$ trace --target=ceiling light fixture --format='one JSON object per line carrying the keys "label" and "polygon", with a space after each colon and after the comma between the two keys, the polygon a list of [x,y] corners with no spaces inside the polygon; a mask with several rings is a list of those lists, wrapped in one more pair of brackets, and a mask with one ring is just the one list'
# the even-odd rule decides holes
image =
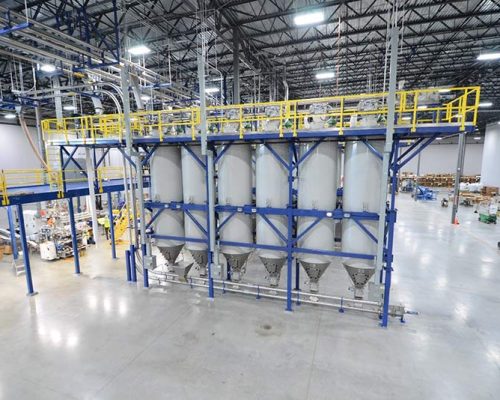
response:
{"label": "ceiling light fixture", "polygon": [[443,89],[439,89],[438,92],[441,93],[448,93],[452,90],[448,88],[441,88]]}
{"label": "ceiling light fixture", "polygon": [[429,107],[426,105],[420,105],[419,104],[418,109],[426,109]]}
{"label": "ceiling light fixture", "polygon": [[4,118],[7,119],[13,119],[17,118],[17,115],[13,113],[7,113],[9,114],[5,114]]}
{"label": "ceiling light fixture", "polygon": [[440,137],[437,137],[436,140],[441,140],[444,138]]}
{"label": "ceiling light fixture", "polygon": [[322,80],[331,79],[335,77],[335,73],[332,71],[323,71],[322,72],[318,72],[315,76],[317,80]]}
{"label": "ceiling light fixture", "polygon": [[149,54],[151,51],[151,49],[146,46],[141,44],[142,45],[137,45],[132,47],[128,49],[128,52],[132,55],[137,56]]}
{"label": "ceiling light fixture", "polygon": [[493,52],[489,53],[485,53],[481,54],[477,57],[477,60],[484,61],[491,60],[495,60],[500,59],[500,52]]}
{"label": "ceiling light fixture", "polygon": [[41,71],[48,73],[51,73],[56,71],[56,67],[54,65],[50,64],[44,64],[40,66]]}
{"label": "ceiling light fixture", "polygon": [[475,138],[474,136],[474,140],[481,140],[481,137],[480,136],[476,136]]}
{"label": "ceiling light fixture", "polygon": [[307,12],[298,14],[294,16],[294,21],[295,25],[299,26],[303,26],[315,24],[320,23],[324,21],[325,17],[323,12],[318,10],[318,11]]}
{"label": "ceiling light fixture", "polygon": [[486,102],[481,102],[479,103],[479,107],[483,108],[490,107],[494,104],[493,103],[488,101],[484,101]]}
{"label": "ceiling light fixture", "polygon": [[76,111],[76,106],[72,105],[65,105],[64,107],[63,105],[63,110],[68,111]]}
{"label": "ceiling light fixture", "polygon": [[141,95],[140,99],[144,101],[148,101],[152,98],[150,96],[146,95]]}
{"label": "ceiling light fixture", "polygon": [[205,89],[205,93],[210,94],[219,92],[219,88],[215,87],[208,87],[206,88]]}

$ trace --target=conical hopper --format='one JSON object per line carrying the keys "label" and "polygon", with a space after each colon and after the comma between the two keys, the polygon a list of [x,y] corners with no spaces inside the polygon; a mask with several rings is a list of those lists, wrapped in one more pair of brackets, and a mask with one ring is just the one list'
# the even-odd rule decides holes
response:
{"label": "conical hopper", "polygon": [[286,257],[278,258],[271,258],[259,256],[260,259],[264,265],[269,275],[270,286],[274,287],[278,286],[281,270],[286,260]]}
{"label": "conical hopper", "polygon": [[317,263],[304,261],[305,260],[299,260],[305,271],[309,279],[310,292],[319,292],[319,280],[323,274],[330,264],[330,262]]}
{"label": "conical hopper", "polygon": [[171,246],[164,246],[158,247],[160,251],[163,256],[167,261],[170,264],[174,264],[176,260],[184,245],[182,243],[181,245]]}
{"label": "conical hopper", "polygon": [[199,269],[200,276],[206,276],[207,274],[207,268],[206,268],[208,261],[208,254],[206,249],[200,250],[188,249],[197,265]]}
{"label": "conical hopper", "polygon": [[240,281],[245,271],[244,266],[250,254],[250,252],[246,253],[238,254],[222,253],[226,259],[231,272],[231,280],[236,281]]}
{"label": "conical hopper", "polygon": [[187,280],[187,276],[192,267],[194,263],[195,262],[185,262],[183,261],[177,264],[176,264],[172,267],[175,274],[179,276],[179,280],[186,282]]}
{"label": "conical hopper", "polygon": [[354,285],[355,291],[355,298],[363,298],[363,289],[375,272],[375,268],[373,265],[369,265],[362,263],[353,263],[343,262],[343,264],[352,281]]}

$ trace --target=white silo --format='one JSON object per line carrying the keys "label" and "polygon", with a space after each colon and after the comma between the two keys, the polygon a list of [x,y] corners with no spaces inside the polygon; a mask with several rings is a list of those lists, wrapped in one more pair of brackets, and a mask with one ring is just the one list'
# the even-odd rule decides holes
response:
{"label": "white silo", "polygon": [[[183,199],[185,204],[207,205],[207,200],[206,175],[205,168],[201,165],[200,161],[205,165],[206,159],[202,156],[200,145],[190,145],[189,150],[183,146],[181,155],[182,167]],[[208,260],[208,247],[207,242],[194,242],[186,241],[185,247],[189,250],[200,270],[200,275],[206,275],[206,267]],[[186,212],[184,217],[185,237],[190,238],[207,240],[207,236]],[[207,212],[203,210],[189,210],[189,212],[203,229],[207,231]]]}
{"label": "white silo", "polygon": [[[252,153],[250,145],[242,144],[234,144],[229,146],[220,159],[218,163],[218,205],[230,205],[240,207],[252,204]],[[232,216],[224,223],[230,215],[230,212],[221,212],[219,222],[224,224],[220,231],[220,237],[221,241],[228,241],[246,243],[252,243],[252,223],[250,215],[238,212]],[[222,245],[221,251],[225,257],[231,270],[231,277],[235,282],[240,280],[245,271],[244,266],[251,252],[251,248],[238,246]]]}
{"label": "white silo", "polygon": [[[333,211],[336,205],[338,147],[336,142],[324,142],[315,147],[299,165],[298,184],[298,209],[305,209],[326,210]],[[335,221],[331,218],[323,218],[300,239],[298,244],[300,248],[330,251],[334,251],[335,229]],[[299,253],[298,258],[308,277],[311,292],[318,292],[318,281],[331,262],[331,257],[316,254]],[[307,230],[316,219],[316,217],[298,217],[298,235]],[[303,143],[300,147],[300,153],[301,157],[311,150],[315,143]]]}
{"label": "white silo", "polygon": [[[368,148],[366,144],[360,141],[351,141],[346,143],[345,152],[343,200],[343,212],[364,212],[379,213],[380,200],[382,160]],[[342,221],[342,252],[376,255],[377,251],[377,244],[357,224],[354,220],[347,218]],[[356,298],[363,298],[363,288],[375,272],[375,262],[363,259],[346,258],[342,261],[354,284]],[[360,221],[373,236],[377,238],[378,221],[368,220]],[[384,141],[369,141],[370,145],[379,152],[383,152]]]}
{"label": "white silo", "polygon": [[[288,173],[287,169],[275,156],[270,149],[263,144],[258,144],[256,151],[256,207],[286,208],[288,204]],[[285,252],[275,250],[259,249],[258,254],[268,273],[271,286],[277,286],[279,282],[280,273],[287,256]],[[276,246],[283,246],[287,245],[261,215],[257,215],[257,244],[271,245]],[[274,215],[268,214],[266,216],[283,236],[287,237],[287,217],[282,215]],[[288,162],[288,144],[269,144],[268,146],[272,148],[284,161]]]}
{"label": "white silo", "polygon": [[[182,202],[183,198],[181,163],[181,154],[180,149],[176,146],[160,146],[154,153],[150,161],[151,171],[151,192],[153,201],[165,203],[174,202]],[[164,209],[153,224],[155,233],[159,235],[184,237],[184,217],[182,212],[169,209]],[[161,239],[156,239],[155,243],[167,261],[173,265],[185,242],[179,240]]]}

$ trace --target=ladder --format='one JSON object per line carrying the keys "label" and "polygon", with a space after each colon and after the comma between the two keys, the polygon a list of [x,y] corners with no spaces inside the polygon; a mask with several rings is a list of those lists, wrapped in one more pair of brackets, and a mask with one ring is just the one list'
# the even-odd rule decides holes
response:
{"label": "ladder", "polygon": [[131,218],[131,216],[125,204],[120,211],[119,215],[121,215],[119,217],[116,221],[114,229],[115,236],[115,240],[118,241],[123,235],[126,231],[129,226]]}

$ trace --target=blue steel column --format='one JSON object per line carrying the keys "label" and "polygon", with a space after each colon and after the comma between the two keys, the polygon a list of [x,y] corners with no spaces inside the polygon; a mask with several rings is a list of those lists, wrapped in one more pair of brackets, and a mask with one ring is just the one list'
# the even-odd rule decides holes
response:
{"label": "blue steel column", "polygon": [[9,227],[13,257],[14,261],[18,259],[18,253],[17,242],[15,232],[15,222],[14,220],[12,206],[8,206],[7,209]]}
{"label": "blue steel column", "polygon": [[21,204],[18,204],[17,207],[19,223],[20,234],[21,238],[21,242],[23,254],[25,270],[26,280],[28,292],[26,295],[31,296],[38,294],[34,290],[33,286],[29,256],[29,250],[26,237],[26,232],[24,222],[23,209]]}
{"label": "blue steel column", "polygon": [[387,327],[388,323],[389,310],[390,294],[392,274],[393,249],[394,237],[394,227],[396,219],[395,198],[396,190],[397,186],[398,164],[399,141],[395,141],[394,152],[394,156],[391,167],[392,173],[391,182],[390,205],[387,214],[387,246],[385,254],[384,295],[382,318],[381,327]]}
{"label": "blue steel column", "polygon": [[71,233],[72,239],[72,243],[74,259],[75,270],[75,274],[80,274],[80,267],[77,236],[74,214],[73,198],[68,198],[68,210],[70,222]]}
{"label": "blue steel column", "polygon": [[109,217],[110,225],[109,232],[110,230],[111,249],[112,251],[112,258],[115,259],[117,258],[116,255],[115,235],[114,226],[113,207],[112,202],[112,193],[108,192],[107,194],[108,208]]}
{"label": "blue steel column", "polygon": [[211,163],[213,169],[213,156],[211,157],[208,156],[208,152],[212,152],[211,148],[207,153],[207,155],[205,158],[205,177],[206,181],[207,201],[207,226],[206,230],[207,234],[208,262],[208,294],[209,298],[214,299],[214,288],[212,272],[213,254],[212,242],[211,229],[211,224],[216,222],[211,220],[211,214],[209,208],[211,193],[210,186],[209,167],[209,163]]}
{"label": "blue steel column", "polygon": [[289,187],[287,211],[287,294],[286,311],[293,311],[292,306],[292,269],[293,259],[292,255],[293,225],[293,216],[292,212],[293,204],[293,158],[294,154],[293,149],[294,145],[291,141],[289,144],[288,171],[288,179]]}

